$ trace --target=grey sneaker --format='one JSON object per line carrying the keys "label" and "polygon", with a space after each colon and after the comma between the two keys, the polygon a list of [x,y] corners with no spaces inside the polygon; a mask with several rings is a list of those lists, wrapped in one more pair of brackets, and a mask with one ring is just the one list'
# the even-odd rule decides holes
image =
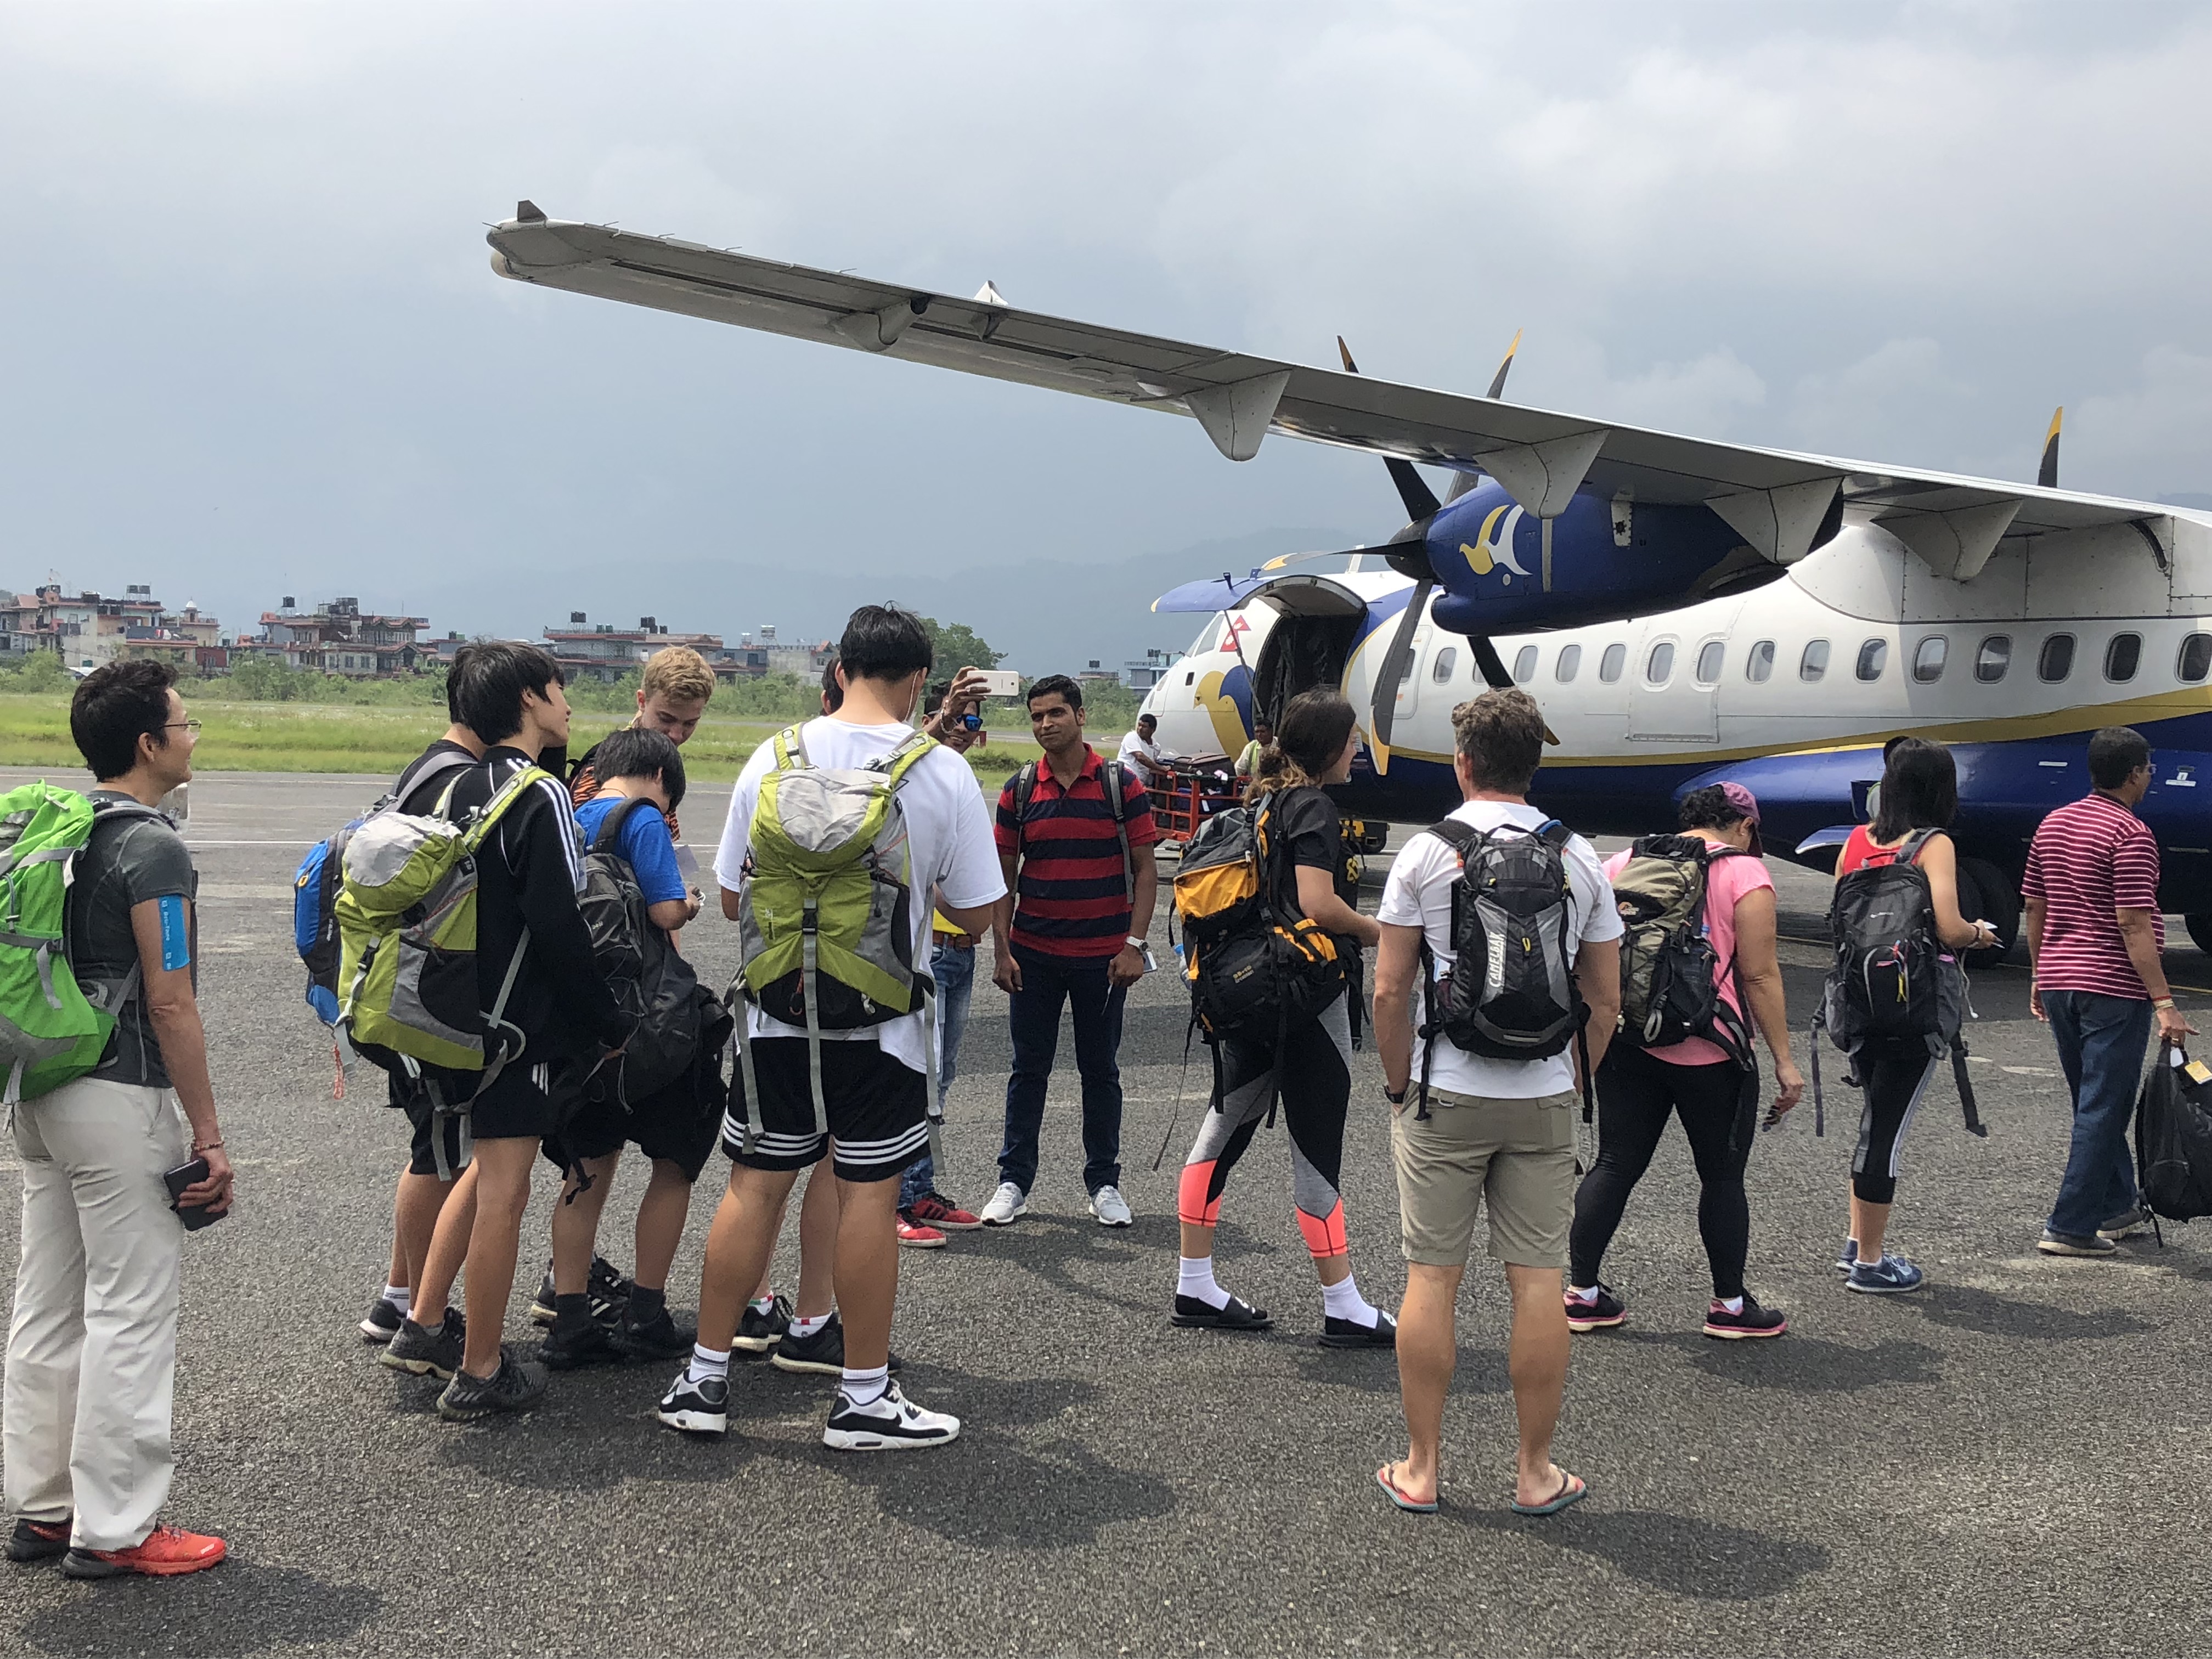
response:
{"label": "grey sneaker", "polygon": [[2106,1220],[2098,1230],[2098,1237],[2107,1241],[2117,1242],[2142,1234],[2150,1230],[2151,1221],[2148,1212],[2138,1206]]}
{"label": "grey sneaker", "polygon": [[2101,1234],[2081,1236],[2059,1233],[2046,1227],[2037,1243],[2039,1252],[2050,1255],[2072,1257],[2095,1257],[2113,1255],[2118,1253],[2118,1248],[2112,1239]]}
{"label": "grey sneaker", "polygon": [[451,1380],[461,1364],[465,1331],[464,1319],[458,1310],[448,1309],[445,1322],[437,1330],[429,1330],[409,1316],[378,1357],[379,1364],[402,1372]]}
{"label": "grey sneaker", "polygon": [[526,1410],[543,1396],[547,1386],[547,1372],[542,1365],[515,1360],[509,1347],[502,1344],[499,1366],[491,1377],[480,1379],[458,1369],[437,1403],[438,1414],[450,1421],[468,1423],[498,1414]]}

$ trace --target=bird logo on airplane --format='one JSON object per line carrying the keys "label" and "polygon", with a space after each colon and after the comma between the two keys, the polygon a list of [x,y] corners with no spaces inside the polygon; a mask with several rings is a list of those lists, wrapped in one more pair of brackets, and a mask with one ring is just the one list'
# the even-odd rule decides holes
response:
{"label": "bird logo on airplane", "polygon": [[1486,576],[1497,568],[1507,573],[1501,579],[1509,586],[1514,574],[1527,579],[1530,574],[1519,562],[1514,549],[1515,532],[1524,514],[1522,507],[1508,503],[1498,506],[1486,516],[1474,544],[1462,542],[1459,550],[1477,576]]}

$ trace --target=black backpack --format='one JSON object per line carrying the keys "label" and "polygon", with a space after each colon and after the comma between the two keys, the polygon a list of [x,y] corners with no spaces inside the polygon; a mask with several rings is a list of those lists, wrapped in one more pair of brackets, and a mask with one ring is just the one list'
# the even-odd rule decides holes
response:
{"label": "black backpack", "polygon": [[1712,1042],[1747,1068],[1752,1062],[1751,1038],[1743,1017],[1719,994],[1720,975],[1735,972],[1735,962],[1722,963],[1711,939],[1707,915],[1709,874],[1716,861],[1739,855],[1733,848],[1711,847],[1701,836],[1658,835],[1634,842],[1629,859],[1613,879],[1613,891],[1627,930],[1621,942],[1622,1007],[1617,1040],[1644,1048],[1666,1048],[1695,1036]]}
{"label": "black backpack", "polygon": [[[1454,848],[1462,865],[1451,889],[1452,969],[1439,987],[1425,934],[1421,950],[1425,996],[1423,1097],[1417,1115],[1428,1116],[1426,1097],[1435,1036],[1439,1033],[1468,1053],[1496,1059],[1528,1060],[1556,1056],[1580,1036],[1588,1012],[1574,985],[1571,957],[1572,896],[1563,852],[1572,832],[1555,819],[1534,830],[1486,834],[1456,818],[1447,818],[1426,830]],[[1589,1112],[1589,1079],[1584,1065],[1585,1114]]]}
{"label": "black backpack", "polygon": [[2157,1217],[2185,1222],[2212,1214],[2212,1072],[2201,1062],[2190,1062],[2181,1050],[2161,1048],[2139,1095],[2136,1121],[2136,1146],[2138,1183],[2142,1203]]}
{"label": "black backpack", "polygon": [[1280,1041],[1291,1018],[1316,1016],[1346,986],[1348,964],[1331,936],[1303,915],[1284,893],[1287,860],[1272,832],[1273,793],[1255,805],[1226,810],[1206,820],[1180,858],[1174,889],[1174,914],[1182,918],[1183,969],[1193,999],[1193,1022],[1213,1041],[1228,1036]]}

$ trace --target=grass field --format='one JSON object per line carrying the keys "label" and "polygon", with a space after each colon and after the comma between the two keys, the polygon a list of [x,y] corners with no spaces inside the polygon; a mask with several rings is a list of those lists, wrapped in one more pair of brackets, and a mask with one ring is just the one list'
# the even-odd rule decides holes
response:
{"label": "grass field", "polygon": [[[395,773],[445,730],[446,718],[434,708],[191,699],[188,712],[204,722],[194,763],[203,771]],[[54,769],[58,776],[82,770],[82,762],[69,734],[65,695],[0,695],[0,765]],[[717,720],[709,715],[684,749],[688,776],[703,782],[732,781],[759,743],[779,728],[775,721]],[[1038,752],[1027,738],[1010,743],[996,739],[968,757],[980,778],[1001,779]],[[578,712],[572,728],[577,750],[621,723],[617,715]]]}

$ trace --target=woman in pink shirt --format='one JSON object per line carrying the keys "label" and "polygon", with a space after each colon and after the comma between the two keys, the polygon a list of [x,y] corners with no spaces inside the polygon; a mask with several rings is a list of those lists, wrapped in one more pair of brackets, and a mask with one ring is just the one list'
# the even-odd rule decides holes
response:
{"label": "woman in pink shirt", "polygon": [[[1635,1185],[1646,1170],[1670,1116],[1680,1118],[1702,1184],[1697,1218],[1712,1273],[1712,1297],[1703,1328],[1706,1335],[1731,1340],[1779,1336],[1788,1327],[1780,1311],[1761,1307],[1743,1285],[1750,1224],[1744,1176],[1755,1130],[1760,1078],[1747,1042],[1740,1056],[1700,1036],[1648,1049],[1620,1040],[1609,1046],[1595,1078],[1600,1114],[1600,1152],[1577,1194],[1565,1307],[1570,1327],[1577,1333],[1620,1325],[1627,1318],[1624,1303],[1599,1277],[1600,1266]],[[1778,1085],[1772,1111],[1778,1116],[1796,1105],[1804,1081],[1791,1057],[1777,944],[1774,885],[1763,864],[1757,801],[1743,785],[1729,783],[1694,790],[1680,803],[1683,834],[1702,838],[1709,851],[1704,923],[1716,957],[1716,992],[1740,1030],[1744,1000],[1774,1060]],[[1633,854],[1632,848],[1607,860],[1607,877],[1617,877]]]}

